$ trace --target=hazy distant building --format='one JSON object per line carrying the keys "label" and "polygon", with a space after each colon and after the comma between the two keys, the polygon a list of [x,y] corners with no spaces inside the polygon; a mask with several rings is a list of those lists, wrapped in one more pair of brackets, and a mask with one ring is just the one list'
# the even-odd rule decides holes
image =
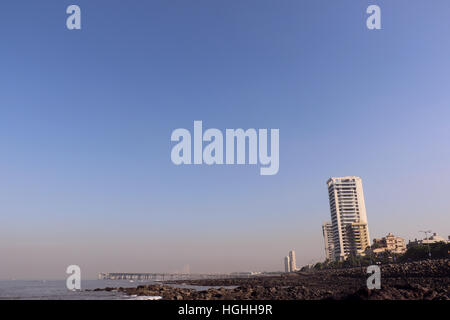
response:
{"label": "hazy distant building", "polygon": [[334,251],[334,260],[344,260],[351,254],[364,254],[365,249],[370,245],[370,241],[364,197],[361,178],[352,176],[346,177],[332,177],[327,181],[329,197],[331,217]]}
{"label": "hazy distant building", "polygon": [[293,272],[297,270],[296,263],[295,251],[293,250],[292,249],[289,253],[289,260],[290,272]]}
{"label": "hazy distant building", "polygon": [[440,236],[436,233],[433,233],[433,235],[429,237],[422,240],[422,244],[430,244],[442,242],[447,243],[449,243],[449,241],[445,240],[446,239]]}
{"label": "hazy distant building", "polygon": [[402,254],[406,252],[406,246],[405,241],[403,238],[394,236],[391,232],[387,236],[379,239],[374,239],[373,242],[373,252],[378,254],[379,253],[387,251],[398,254]]}
{"label": "hazy distant building", "polygon": [[330,260],[334,260],[334,248],[333,237],[332,226],[331,222],[324,222],[322,226],[323,236],[324,240],[325,252],[326,259]]}
{"label": "hazy distant building", "polygon": [[285,268],[285,272],[287,273],[291,272],[290,267],[290,261],[289,256],[286,256],[284,259]]}
{"label": "hazy distant building", "polygon": [[407,248],[418,245],[432,244],[441,242],[446,243],[450,243],[450,236],[448,236],[448,240],[440,236],[436,233],[433,233],[433,235],[429,237],[424,238],[423,240],[419,240],[415,239],[414,241],[409,241]]}
{"label": "hazy distant building", "polygon": [[181,272],[183,274],[190,274],[190,265],[188,264],[186,265],[184,265]]}

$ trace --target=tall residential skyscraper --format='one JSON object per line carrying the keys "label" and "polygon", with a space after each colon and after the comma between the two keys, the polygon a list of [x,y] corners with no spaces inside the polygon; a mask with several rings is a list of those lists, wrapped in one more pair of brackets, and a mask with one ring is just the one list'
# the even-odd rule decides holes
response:
{"label": "tall residential skyscraper", "polygon": [[286,256],[284,259],[285,268],[285,272],[288,273],[290,272],[290,261],[289,256]]}
{"label": "tall residential skyscraper", "polygon": [[290,272],[293,272],[297,270],[296,264],[295,251],[293,250],[292,249],[289,253],[289,260]]}
{"label": "tall residential skyscraper", "polygon": [[331,222],[324,222],[322,226],[323,235],[324,239],[325,253],[326,259],[330,260],[334,260],[334,248],[333,237],[332,226]]}
{"label": "tall residential skyscraper", "polygon": [[365,204],[361,178],[352,176],[346,177],[332,177],[327,181],[331,215],[331,219],[334,249],[334,259],[339,260],[345,260],[351,253],[358,254],[362,254],[369,245],[370,247],[370,241]]}

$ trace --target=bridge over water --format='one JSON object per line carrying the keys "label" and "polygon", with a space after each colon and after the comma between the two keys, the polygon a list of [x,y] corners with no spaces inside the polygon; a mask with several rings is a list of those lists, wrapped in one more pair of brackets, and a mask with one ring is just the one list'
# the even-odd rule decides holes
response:
{"label": "bridge over water", "polygon": [[187,280],[210,279],[239,278],[253,277],[261,274],[257,273],[249,272],[236,273],[220,274],[193,274],[171,273],[128,273],[116,272],[114,273],[99,273],[98,278],[108,280],[150,280],[157,281],[180,280]]}

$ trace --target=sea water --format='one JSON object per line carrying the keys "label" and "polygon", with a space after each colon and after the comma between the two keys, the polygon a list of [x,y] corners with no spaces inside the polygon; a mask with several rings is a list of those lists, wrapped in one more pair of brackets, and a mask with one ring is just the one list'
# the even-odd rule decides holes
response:
{"label": "sea water", "polygon": [[[148,285],[162,283],[157,281],[147,280],[140,281],[120,280],[81,280],[81,290],[75,291],[69,291],[66,286],[66,280],[6,280],[0,282],[0,300],[85,300],[151,300],[161,298],[150,296],[131,296],[117,290],[109,291],[90,291],[97,288],[102,289],[108,287],[112,288],[127,287],[136,287],[140,285]],[[172,286],[183,288],[189,288],[197,290],[206,290],[209,288],[219,288],[214,286],[195,286],[180,284],[169,284]]]}

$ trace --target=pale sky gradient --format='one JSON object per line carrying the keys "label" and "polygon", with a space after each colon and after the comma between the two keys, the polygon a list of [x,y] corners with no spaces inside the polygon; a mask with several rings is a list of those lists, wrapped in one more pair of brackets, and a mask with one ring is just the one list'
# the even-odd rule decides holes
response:
{"label": "pale sky gradient", "polygon": [[[79,264],[84,278],[95,278],[98,272],[175,272],[189,264],[191,272],[268,271],[283,270],[283,256],[295,248],[299,265],[324,259],[321,223],[330,219],[326,181],[331,176],[362,176],[371,238],[380,237],[392,232],[407,239],[420,238],[419,230],[430,229],[446,237],[450,234],[450,2],[446,0],[389,1],[259,0],[238,1],[180,0],[130,1],[44,1],[6,0],[0,13],[0,279],[64,279],[67,265]],[[192,130],[193,120],[202,120],[205,128],[280,128],[280,170],[276,176],[260,176],[259,166],[174,166],[170,159],[170,133],[178,127]],[[75,3],[81,6],[83,16],[82,31],[69,31],[65,28],[66,6]],[[382,9],[382,30],[370,31],[365,27],[367,5],[377,3]]]}

